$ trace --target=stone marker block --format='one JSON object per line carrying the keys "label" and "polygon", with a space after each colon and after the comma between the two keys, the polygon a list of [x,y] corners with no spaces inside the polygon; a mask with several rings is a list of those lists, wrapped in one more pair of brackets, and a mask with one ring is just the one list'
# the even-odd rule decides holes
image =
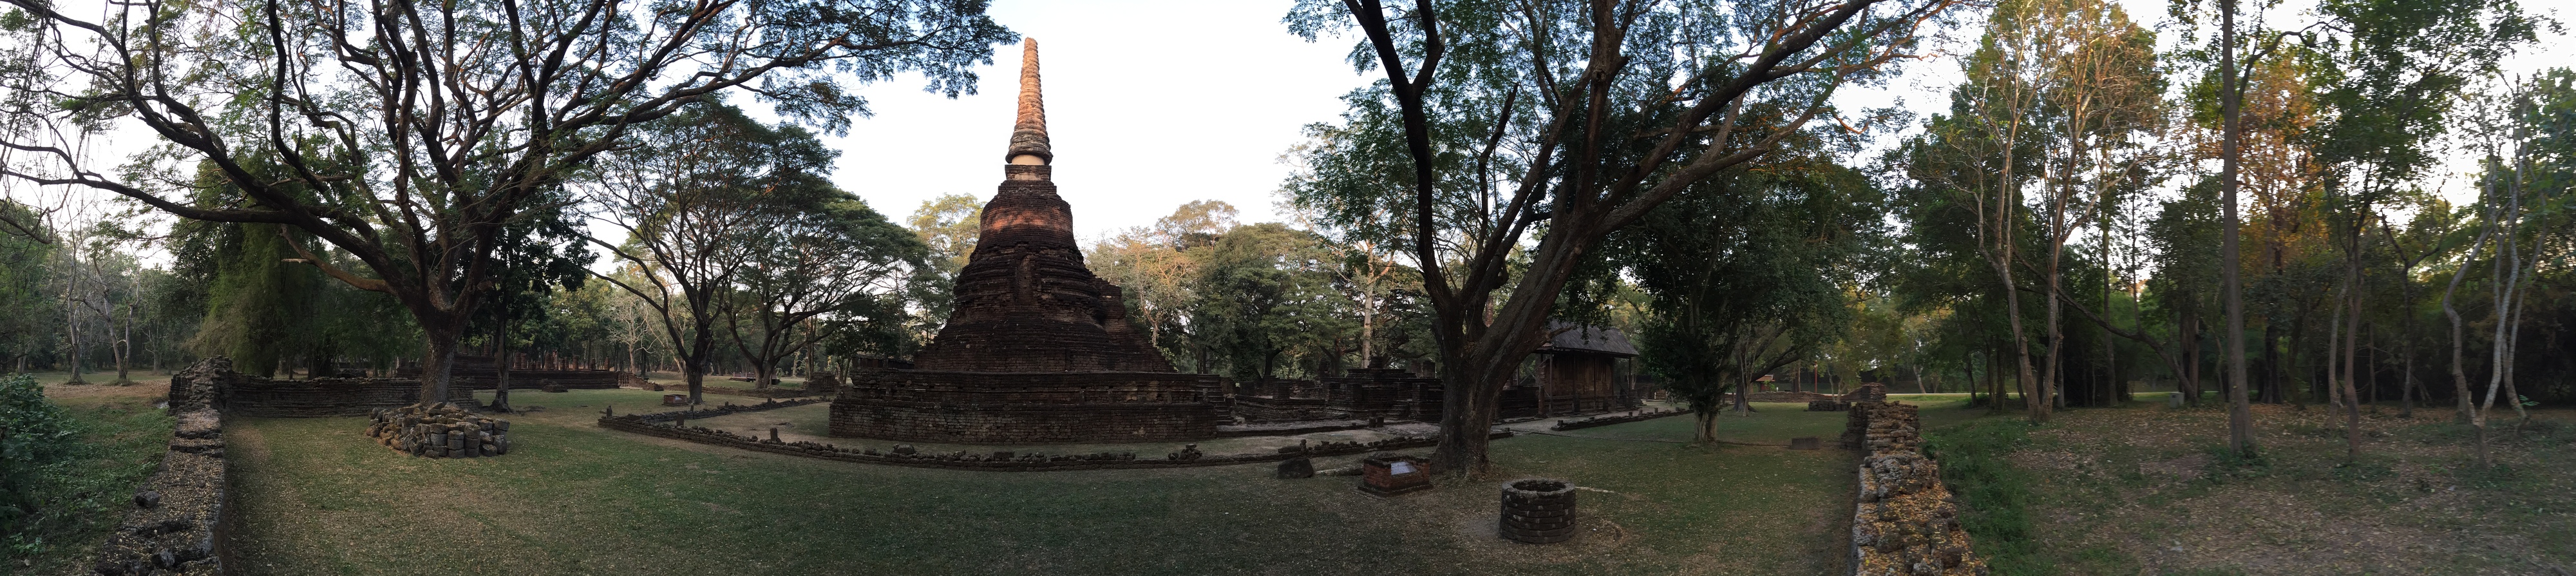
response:
{"label": "stone marker block", "polygon": [[1277,466],[1276,476],[1280,479],[1296,479],[1309,478],[1316,475],[1316,471],[1310,458],[1301,457],[1283,461]]}

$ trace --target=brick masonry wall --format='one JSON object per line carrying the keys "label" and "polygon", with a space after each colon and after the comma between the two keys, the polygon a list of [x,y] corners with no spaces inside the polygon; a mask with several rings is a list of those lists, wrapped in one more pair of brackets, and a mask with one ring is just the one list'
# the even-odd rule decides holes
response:
{"label": "brick masonry wall", "polygon": [[832,404],[830,426],[831,436],[929,442],[1015,445],[1056,443],[1197,440],[1215,437],[1218,423],[1230,421],[1213,399],[1222,382],[1213,375],[1143,372],[1000,373],[899,370],[879,370],[857,374]]}
{"label": "brick masonry wall", "polygon": [[1947,576],[1988,574],[1988,566],[1972,550],[1970,539],[1958,521],[1959,509],[1955,499],[1941,482],[1937,463],[1922,454],[1919,421],[1915,406],[1883,402],[1855,402],[1849,412],[1845,443],[1866,450],[1858,471],[1860,484],[1853,526],[1853,573],[1864,576]]}
{"label": "brick masonry wall", "polygon": [[1249,422],[1278,422],[1334,419],[1346,417],[1347,412],[1333,409],[1329,400],[1321,398],[1276,398],[1260,396],[1236,396],[1232,410],[1233,414]]}
{"label": "brick masonry wall", "polygon": [[[215,408],[229,414],[259,417],[318,417],[367,415],[374,409],[399,407],[418,403],[421,384],[415,380],[368,378],[321,378],[309,380],[278,380],[235,373],[230,360],[221,356],[204,359],[172,375],[169,396],[174,414],[201,408]],[[471,390],[451,387],[449,402],[472,402]]]}
{"label": "brick masonry wall", "polygon": [[103,545],[93,573],[110,576],[137,575],[161,573],[220,574],[227,560],[226,537],[233,522],[224,513],[228,496],[221,417],[214,409],[202,407],[178,413],[174,436],[157,472],[145,480],[133,499],[134,507],[129,509]]}
{"label": "brick masonry wall", "polygon": [[[364,416],[374,409],[400,407],[419,403],[421,383],[417,381],[370,378],[325,378],[287,381],[247,376],[242,376],[232,381],[229,389],[222,393],[224,411],[235,415],[259,417],[303,417]],[[471,390],[451,387],[449,400],[453,402],[471,402]]]}
{"label": "brick masonry wall", "polygon": [[[607,370],[566,370],[515,368],[509,373],[513,390],[530,390],[542,388],[549,384],[566,389],[614,389],[620,387],[621,373]],[[479,369],[451,367],[451,385],[477,391],[497,389],[498,371],[490,368]],[[418,380],[423,370],[414,366],[395,369],[395,378]]]}

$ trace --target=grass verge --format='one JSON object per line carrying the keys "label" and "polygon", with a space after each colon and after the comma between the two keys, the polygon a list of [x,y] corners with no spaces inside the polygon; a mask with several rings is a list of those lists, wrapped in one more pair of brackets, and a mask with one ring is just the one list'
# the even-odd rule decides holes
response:
{"label": "grass verge", "polygon": [[1998,418],[1973,421],[1942,429],[1925,430],[1925,452],[1939,462],[1943,481],[1958,498],[1962,509],[1960,521],[1971,536],[1976,552],[1985,557],[1995,574],[2010,576],[2053,574],[2053,561],[2033,553],[2032,525],[2028,509],[2035,479],[2029,472],[2013,466],[2007,456],[2029,442],[2027,423],[2019,419]]}

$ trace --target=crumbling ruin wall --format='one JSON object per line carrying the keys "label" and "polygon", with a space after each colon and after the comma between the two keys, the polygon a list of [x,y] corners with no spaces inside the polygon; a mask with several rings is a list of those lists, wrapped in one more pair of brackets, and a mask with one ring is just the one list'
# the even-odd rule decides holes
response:
{"label": "crumbling ruin wall", "polygon": [[1327,398],[1280,398],[1264,396],[1237,396],[1232,406],[1232,413],[1246,421],[1254,423],[1329,420],[1347,417],[1347,411],[1336,410]]}
{"label": "crumbling ruin wall", "polygon": [[814,372],[807,375],[804,385],[804,389],[814,395],[829,396],[837,393],[839,388],[839,379],[836,372]]}
{"label": "crumbling ruin wall", "polygon": [[200,360],[174,373],[170,379],[168,398],[170,414],[176,415],[203,409],[221,409],[224,401],[223,395],[244,377],[233,370],[233,363],[225,356],[215,356]]}
{"label": "crumbling ruin wall", "polygon": [[[241,375],[232,381],[231,388],[223,393],[223,410],[234,415],[261,417],[309,417],[364,416],[377,409],[401,407],[420,403],[421,385],[420,381],[373,378],[321,378],[310,380],[279,380]],[[448,401],[456,403],[472,403],[471,390],[451,387]]]}
{"label": "crumbling ruin wall", "polygon": [[[375,409],[400,407],[420,403],[421,382],[414,380],[374,378],[320,378],[308,380],[279,380],[236,373],[230,360],[221,356],[204,359],[172,374],[169,397],[173,415],[201,408],[213,408],[232,415],[260,417],[308,417],[365,416]],[[473,403],[472,391],[451,387],[448,402]]]}
{"label": "crumbling ruin wall", "polygon": [[1142,372],[999,373],[898,370],[865,371],[849,383],[831,406],[830,432],[833,436],[928,442],[1013,445],[1050,443],[1197,440],[1215,437],[1217,424],[1230,421],[1213,398],[1223,383],[1213,375]]}
{"label": "crumbling ruin wall", "polygon": [[228,558],[225,535],[232,525],[224,513],[228,498],[220,413],[210,408],[199,406],[178,414],[173,438],[157,472],[145,480],[132,499],[133,505],[100,549],[100,559],[93,569],[96,574],[115,576],[167,573],[220,574]]}
{"label": "crumbling ruin wall", "polygon": [[1887,402],[1887,395],[1884,385],[1877,383],[1866,383],[1840,396],[1838,400],[1849,403],[1872,402]]}
{"label": "crumbling ruin wall", "polygon": [[1937,463],[1922,454],[1919,419],[1916,406],[1883,402],[1862,402],[1851,405],[1844,443],[1866,450],[1859,469],[1859,488],[1853,528],[1853,573],[1863,576],[1919,576],[1986,575],[1989,567],[1972,551],[1970,539],[1960,523],[1957,501],[1941,482]]}

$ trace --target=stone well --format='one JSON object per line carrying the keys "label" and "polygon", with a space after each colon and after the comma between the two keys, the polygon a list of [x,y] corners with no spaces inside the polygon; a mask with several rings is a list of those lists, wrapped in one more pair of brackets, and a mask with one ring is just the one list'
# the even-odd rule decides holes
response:
{"label": "stone well", "polygon": [[1568,481],[1542,478],[1526,478],[1503,483],[1501,495],[1500,535],[1506,539],[1525,543],[1540,544],[1562,542],[1573,537],[1576,518],[1575,485]]}

